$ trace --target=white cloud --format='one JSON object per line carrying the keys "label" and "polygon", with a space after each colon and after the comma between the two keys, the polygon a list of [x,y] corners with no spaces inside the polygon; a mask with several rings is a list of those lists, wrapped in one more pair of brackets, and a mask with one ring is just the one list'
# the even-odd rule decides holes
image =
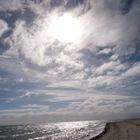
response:
{"label": "white cloud", "polygon": [[40,109],[44,108],[42,109],[48,109],[48,106],[35,104],[29,104],[25,105],[21,105],[21,108],[42,108]]}
{"label": "white cloud", "polygon": [[[116,76],[102,75],[104,76],[100,76],[93,78],[89,78],[88,81],[88,85],[86,86],[92,87],[96,88],[94,87],[100,87],[105,86],[106,88],[110,87],[110,88],[116,85],[117,87],[119,84],[120,81],[121,83],[121,77],[117,76]],[[117,86],[116,84],[117,82]]]}
{"label": "white cloud", "polygon": [[[130,13],[124,16],[120,15],[116,10],[116,6],[118,6],[118,2],[107,1],[112,6],[112,10],[107,8],[107,4],[103,1],[99,2],[95,0],[93,3],[91,2],[92,7],[89,11],[82,15],[78,17],[79,22],[83,25],[86,30],[82,35],[82,39],[80,43],[76,45],[77,44],[70,44],[72,45],[64,44],[64,45],[60,42],[56,42],[56,40],[52,39],[47,32],[48,32],[49,23],[52,17],[59,13],[63,14],[62,9],[52,11],[52,12],[46,15],[43,15],[43,18],[37,18],[34,22],[33,26],[29,28],[26,25],[23,21],[17,21],[15,29],[13,35],[8,39],[9,45],[17,47],[11,47],[10,52],[18,53],[19,52],[28,60],[32,63],[37,65],[46,67],[47,71],[55,75],[56,76],[61,74],[62,75],[68,71],[72,74],[83,70],[84,66],[84,62],[80,58],[79,50],[85,48],[91,43],[93,48],[97,46],[107,46],[114,45],[113,50],[119,55],[123,55],[128,54],[133,52],[133,49],[128,48],[128,44],[134,40],[137,37],[139,25],[137,21],[138,21],[139,17],[136,9],[132,9]],[[110,48],[106,48],[98,53],[107,53],[111,52]],[[78,8],[70,11],[74,14],[78,14],[77,10],[82,11]],[[81,73],[81,79],[85,77],[85,73]],[[132,16],[133,20],[129,21]],[[43,5],[38,5],[39,7]]]}
{"label": "white cloud", "polygon": [[109,54],[111,52],[111,48],[106,48],[102,50],[97,53],[98,55],[101,54]]}
{"label": "white cloud", "polygon": [[126,70],[127,66],[128,65],[121,64],[120,61],[111,61],[107,63],[105,63],[96,69],[95,74],[101,75],[102,74],[106,73],[107,72],[109,74],[115,74],[113,75],[118,74],[122,73],[121,72],[121,71]]}
{"label": "white cloud", "polygon": [[136,63],[123,74],[123,76],[127,78],[128,77],[140,76],[140,63],[138,63],[140,62]]}
{"label": "white cloud", "polygon": [[5,21],[0,19],[0,38],[2,34],[9,29],[8,25]]}

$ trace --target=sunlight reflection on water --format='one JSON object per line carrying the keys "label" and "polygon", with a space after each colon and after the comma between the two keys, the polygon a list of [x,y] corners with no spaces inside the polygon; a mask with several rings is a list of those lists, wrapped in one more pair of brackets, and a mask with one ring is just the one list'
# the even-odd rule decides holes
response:
{"label": "sunlight reflection on water", "polygon": [[105,126],[105,123],[100,121],[80,121],[78,122],[66,122],[54,123],[38,125],[29,125],[11,126],[6,126],[0,127],[0,139],[3,140],[20,140],[18,139],[25,140],[86,140],[99,134],[102,132]]}

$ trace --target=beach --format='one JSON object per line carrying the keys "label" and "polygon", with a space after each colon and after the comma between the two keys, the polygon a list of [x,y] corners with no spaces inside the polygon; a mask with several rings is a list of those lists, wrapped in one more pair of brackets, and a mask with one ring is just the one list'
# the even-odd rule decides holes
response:
{"label": "beach", "polygon": [[107,123],[105,128],[103,132],[99,135],[95,137],[90,139],[91,140],[140,140],[140,120],[127,120],[127,121],[111,122]]}

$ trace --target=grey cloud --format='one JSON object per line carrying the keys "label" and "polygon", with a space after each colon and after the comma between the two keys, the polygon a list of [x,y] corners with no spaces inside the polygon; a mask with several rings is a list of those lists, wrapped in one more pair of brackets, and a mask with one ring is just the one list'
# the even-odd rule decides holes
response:
{"label": "grey cloud", "polygon": [[1,0],[0,3],[0,10],[3,11],[11,10],[12,11],[18,10],[23,8],[22,2],[18,0],[12,0],[14,1],[8,0]]}

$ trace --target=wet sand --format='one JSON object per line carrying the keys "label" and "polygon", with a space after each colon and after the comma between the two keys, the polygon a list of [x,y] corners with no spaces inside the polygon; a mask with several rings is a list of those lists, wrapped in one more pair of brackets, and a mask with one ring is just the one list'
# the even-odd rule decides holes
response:
{"label": "wet sand", "polygon": [[140,120],[126,120],[128,121],[113,122],[107,123],[105,128],[103,132],[99,135],[95,137],[90,139],[91,140],[140,140]]}

